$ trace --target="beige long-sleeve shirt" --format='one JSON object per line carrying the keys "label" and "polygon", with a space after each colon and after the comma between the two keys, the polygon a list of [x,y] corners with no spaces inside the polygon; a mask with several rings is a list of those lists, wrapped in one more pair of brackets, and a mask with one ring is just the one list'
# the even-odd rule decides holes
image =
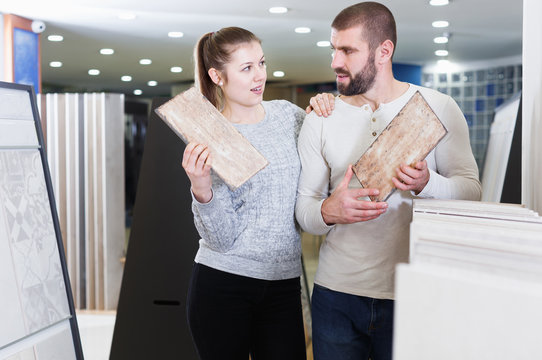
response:
{"label": "beige long-sleeve shirt", "polygon": [[[312,113],[306,117],[298,141],[298,149],[302,166],[296,208],[296,218],[305,231],[315,234],[328,234],[320,250],[319,264],[315,278],[315,283],[340,292],[376,298],[394,299],[395,266],[399,263],[408,261],[409,237],[409,226],[411,219],[412,198],[426,198],[480,200],[481,188],[478,176],[478,169],[471,150],[467,124],[462,112],[452,98],[434,90],[410,84],[409,89],[400,97],[389,103],[382,104],[373,112],[369,104],[360,107],[349,105],[337,97],[334,111],[329,118],[321,118]],[[416,196],[412,192],[396,191],[387,199],[388,207],[387,212],[374,220],[352,224],[339,224],[328,226],[321,216],[321,204],[334,190],[342,180],[349,164],[354,164],[417,90],[419,90],[447,129],[447,134],[426,158],[430,173],[430,179],[423,191]],[[354,175],[350,183],[350,188],[360,188],[360,184]]]}

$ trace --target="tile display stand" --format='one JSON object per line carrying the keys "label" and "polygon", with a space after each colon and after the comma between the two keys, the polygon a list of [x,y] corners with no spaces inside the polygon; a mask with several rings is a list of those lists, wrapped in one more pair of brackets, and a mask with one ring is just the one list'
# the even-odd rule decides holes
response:
{"label": "tile display stand", "polygon": [[82,351],[68,271],[51,178],[45,152],[43,136],[34,93],[32,86],[0,82],[0,292],[1,296],[0,317],[0,359],[20,359],[31,360],[54,359],[83,359]]}

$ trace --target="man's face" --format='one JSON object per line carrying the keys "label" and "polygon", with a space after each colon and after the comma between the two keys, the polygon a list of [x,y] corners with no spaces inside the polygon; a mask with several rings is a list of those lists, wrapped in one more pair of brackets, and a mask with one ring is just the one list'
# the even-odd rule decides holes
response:
{"label": "man's face", "polygon": [[377,72],[375,64],[375,53],[369,49],[368,42],[361,40],[361,27],[353,27],[345,30],[340,30],[332,29],[331,38],[331,42],[333,50],[333,59],[331,65],[336,74],[337,87],[340,94],[348,96],[366,93],[373,86]]}

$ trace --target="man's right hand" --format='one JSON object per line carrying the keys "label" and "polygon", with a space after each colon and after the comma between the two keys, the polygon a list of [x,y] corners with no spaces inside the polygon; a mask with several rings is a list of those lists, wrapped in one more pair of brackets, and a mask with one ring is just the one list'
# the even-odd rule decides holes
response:
{"label": "man's right hand", "polygon": [[366,197],[370,195],[378,195],[379,191],[376,189],[367,189],[361,188],[353,189],[347,188],[353,175],[352,165],[349,166],[343,179],[339,185],[327,199],[322,203],[321,212],[325,223],[329,225],[336,224],[348,224],[375,219],[385,212],[388,206],[386,202],[375,202],[358,199],[361,197]]}

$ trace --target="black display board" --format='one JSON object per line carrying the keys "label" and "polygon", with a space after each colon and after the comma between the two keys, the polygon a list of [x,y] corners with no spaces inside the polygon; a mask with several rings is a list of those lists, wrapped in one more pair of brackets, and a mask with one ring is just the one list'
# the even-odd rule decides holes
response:
{"label": "black display board", "polygon": [[522,96],[520,100],[510,150],[502,191],[500,202],[503,203],[510,203],[521,204],[522,170]]}
{"label": "black display board", "polygon": [[152,103],[138,183],[131,229],[110,355],[111,360],[124,359],[179,359],[188,360],[198,358],[190,335],[186,317],[186,302],[189,280],[195,255],[197,251],[199,236],[193,224],[191,205],[190,183],[181,165],[182,157],[185,145],[155,113],[154,109],[169,100],[169,98],[156,98]]}

